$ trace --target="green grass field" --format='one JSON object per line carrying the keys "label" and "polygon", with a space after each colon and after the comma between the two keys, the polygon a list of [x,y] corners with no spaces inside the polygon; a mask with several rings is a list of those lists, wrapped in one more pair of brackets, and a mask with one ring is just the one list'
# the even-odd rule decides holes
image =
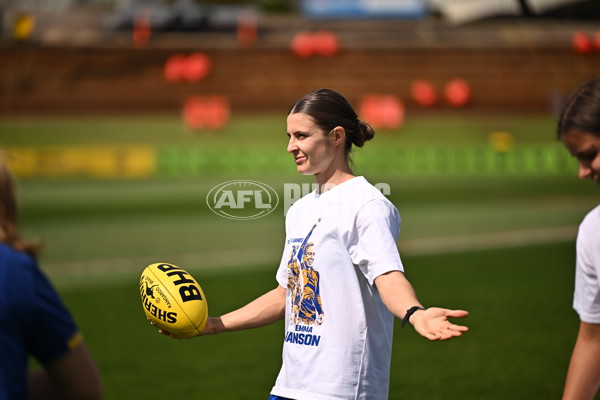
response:
{"label": "green grass field", "polygon": [[[524,173],[471,175],[423,174],[404,175],[400,170],[373,167],[378,157],[365,157],[370,152],[417,146],[486,145],[490,131],[509,131],[514,135],[517,147],[554,144],[553,122],[550,116],[439,115],[414,117],[398,132],[384,132],[355,156],[356,172],[368,171],[368,180],[390,184],[390,197],[404,218],[399,245],[409,278],[425,304],[468,309],[470,332],[456,341],[431,343],[417,336],[411,328],[396,326],[390,399],[498,399],[513,398],[540,399],[559,398],[577,327],[577,318],[571,307],[573,286],[575,229],[584,214],[598,203],[598,190],[589,182],[577,181],[575,174]],[[306,177],[296,176],[291,159],[288,168],[267,174],[245,170],[131,180],[94,180],[85,178],[23,179],[18,183],[25,237],[42,239],[46,247],[41,262],[77,319],[103,373],[107,400],[166,396],[170,398],[237,399],[266,399],[279,369],[283,327],[279,324],[251,331],[178,341],[160,335],[145,322],[137,287],[140,272],[150,262],[169,261],[189,269],[202,284],[213,316],[241,306],[275,285],[274,273],[281,254],[284,212],[280,209],[261,219],[246,221],[227,220],[210,212],[204,197],[215,184],[231,179],[256,179],[281,192],[284,182],[312,182]],[[239,154],[256,154],[265,149],[285,148],[284,121],[273,116],[239,116],[223,132],[192,134],[182,129],[177,116],[152,117],[0,118],[0,143],[4,146],[32,146],[124,143],[211,148],[234,147]]]}
{"label": "green grass field", "polygon": [[[426,303],[467,309],[472,313],[467,321],[472,331],[456,341],[431,343],[420,337],[410,328],[396,326],[392,367],[391,399],[505,399],[509,397],[536,399],[559,398],[569,354],[576,332],[577,320],[571,309],[573,247],[571,242],[512,249],[404,258],[409,277]],[[130,274],[129,279],[95,284],[91,282],[62,290],[63,295],[77,317],[103,371],[108,399],[128,399],[149,396],[168,396],[172,398],[196,397],[206,399],[265,399],[278,370],[284,325],[278,324],[256,330],[178,341],[160,335],[146,325],[136,289],[136,275]],[[227,312],[274,286],[273,269],[264,265],[248,265],[226,271],[194,271],[206,291],[212,315]]]}

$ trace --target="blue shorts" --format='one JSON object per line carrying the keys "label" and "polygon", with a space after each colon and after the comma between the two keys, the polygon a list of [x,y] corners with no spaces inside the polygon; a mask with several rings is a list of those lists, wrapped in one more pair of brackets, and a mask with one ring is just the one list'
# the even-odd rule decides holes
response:
{"label": "blue shorts", "polygon": [[286,398],[274,395],[270,395],[269,400],[294,400],[292,399]]}

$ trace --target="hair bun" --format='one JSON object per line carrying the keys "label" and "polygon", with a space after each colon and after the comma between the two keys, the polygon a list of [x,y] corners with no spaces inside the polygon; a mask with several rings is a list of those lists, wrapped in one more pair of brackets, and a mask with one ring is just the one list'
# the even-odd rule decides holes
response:
{"label": "hair bun", "polygon": [[352,142],[355,146],[359,147],[363,147],[364,143],[369,140],[373,139],[375,132],[374,128],[369,124],[360,120],[358,120],[357,124],[357,128],[354,137],[352,138]]}

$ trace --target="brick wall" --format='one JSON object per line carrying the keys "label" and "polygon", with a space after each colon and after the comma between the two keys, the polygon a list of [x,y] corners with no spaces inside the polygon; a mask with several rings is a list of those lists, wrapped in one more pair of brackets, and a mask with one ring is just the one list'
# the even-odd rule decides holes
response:
{"label": "brick wall", "polygon": [[35,113],[100,113],[178,111],[184,99],[191,94],[221,94],[229,97],[233,111],[284,111],[301,95],[317,87],[330,87],[343,93],[354,103],[365,93],[393,93],[406,100],[407,107],[417,107],[410,100],[409,83],[416,78],[429,79],[438,89],[455,76],[467,79],[472,88],[471,109],[546,111],[550,105],[559,101],[578,83],[600,73],[600,54],[578,55],[570,48],[447,48],[349,49],[329,58],[324,57],[300,59],[286,49],[209,49],[204,52],[211,58],[213,67],[208,77],[197,83],[169,83],[164,79],[162,71],[165,62],[173,52],[191,53],[189,49],[157,49],[0,46],[0,114]]}

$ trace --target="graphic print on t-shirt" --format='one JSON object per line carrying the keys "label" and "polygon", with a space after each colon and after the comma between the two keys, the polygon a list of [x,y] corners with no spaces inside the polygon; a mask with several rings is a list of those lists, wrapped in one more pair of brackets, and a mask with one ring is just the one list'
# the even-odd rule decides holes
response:
{"label": "graphic print on t-shirt", "polygon": [[[291,294],[290,298],[293,322],[295,326],[295,331],[308,333],[312,332],[312,327],[317,326],[322,324],[324,320],[324,314],[320,296],[319,283],[320,275],[313,265],[315,253],[314,248],[314,243],[309,241],[310,237],[320,221],[320,218],[314,225],[306,237],[298,240],[302,244],[293,246],[288,263],[289,272],[288,279],[288,288]],[[318,340],[312,340],[312,335],[303,335],[301,340],[299,340],[299,335],[291,332],[287,334],[286,341],[302,344],[318,345]]]}

